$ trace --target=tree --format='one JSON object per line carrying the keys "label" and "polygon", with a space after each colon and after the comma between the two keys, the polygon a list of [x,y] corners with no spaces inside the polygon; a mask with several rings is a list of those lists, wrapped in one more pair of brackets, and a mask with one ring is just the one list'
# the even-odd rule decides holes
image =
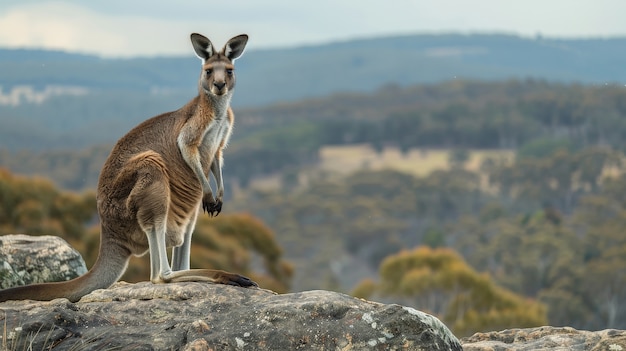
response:
{"label": "tree", "polygon": [[450,167],[460,169],[464,168],[465,164],[469,161],[471,154],[469,150],[465,148],[456,148],[451,151],[449,155],[448,164],[449,162]]}
{"label": "tree", "polygon": [[540,206],[553,206],[567,214],[571,213],[575,207],[579,198],[598,191],[604,173],[609,170],[618,171],[622,169],[620,154],[608,148],[592,147],[573,153],[563,149],[558,149],[545,158],[521,157],[512,164],[493,164],[488,168],[490,184],[500,190],[502,195],[511,198],[528,209]]}
{"label": "tree", "polygon": [[417,206],[416,212],[422,217],[426,217],[435,218],[442,222],[451,219],[455,219],[464,214],[470,213],[474,210],[480,207],[481,203],[487,196],[480,192],[480,176],[476,173],[462,169],[455,168],[450,170],[437,170],[425,177],[416,180],[414,189]]}
{"label": "tree", "polygon": [[608,179],[600,194],[586,197],[581,202],[573,217],[573,224],[582,234],[582,240],[585,249],[583,255],[585,262],[581,285],[585,300],[590,302],[594,312],[587,322],[591,328],[626,328],[626,281],[626,239],[623,234],[623,230],[626,226],[626,202],[624,196],[626,192],[626,177],[622,176],[614,179]]}
{"label": "tree", "polygon": [[380,281],[377,285],[371,280],[364,280],[355,288],[354,293],[363,298],[382,298],[395,300],[435,314],[440,318],[458,335],[467,335],[479,331],[494,330],[512,327],[527,327],[543,325],[547,323],[545,307],[540,303],[515,294],[495,284],[488,275],[478,273],[468,266],[461,256],[452,250],[444,248],[436,249],[425,247],[419,247],[411,251],[402,251],[385,259],[379,269]]}
{"label": "tree", "polygon": [[96,210],[94,193],[90,192],[80,194],[58,191],[50,181],[40,178],[31,178],[16,176],[5,170],[0,168],[0,230],[2,234],[15,233],[21,233],[33,235],[53,235],[62,236],[79,249],[81,248],[80,239],[86,232],[85,226],[94,218]]}

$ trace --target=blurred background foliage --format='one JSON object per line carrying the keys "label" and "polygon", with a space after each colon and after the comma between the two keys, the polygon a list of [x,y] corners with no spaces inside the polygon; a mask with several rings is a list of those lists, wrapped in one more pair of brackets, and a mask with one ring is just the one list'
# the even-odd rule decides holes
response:
{"label": "blurred background foliage", "polygon": [[546,307],[535,300],[529,299],[498,286],[487,274],[479,274],[467,264],[459,254],[448,248],[433,249],[425,245],[411,251],[403,250],[386,258],[381,264],[379,269],[380,283],[367,279],[360,283],[352,293],[356,296],[369,299],[400,301],[406,305],[419,305],[423,310],[441,317],[443,321],[457,333],[463,335],[470,335],[477,331],[516,327],[521,328],[547,324]]}

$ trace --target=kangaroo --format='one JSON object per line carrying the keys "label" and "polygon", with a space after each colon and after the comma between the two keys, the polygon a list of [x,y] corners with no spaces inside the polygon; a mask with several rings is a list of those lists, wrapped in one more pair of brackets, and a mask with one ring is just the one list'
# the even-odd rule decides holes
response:
{"label": "kangaroo", "polygon": [[[84,275],[66,282],[45,283],[0,290],[0,302],[11,300],[51,300],[57,298],[66,298],[73,302],[96,289],[108,288],[119,279],[125,271],[131,255],[141,256],[149,252],[151,269],[150,280],[154,283],[201,281],[247,287],[258,286],[252,280],[237,274],[212,269],[190,269],[190,244],[197,217],[201,208],[211,216],[217,216],[221,212],[224,193],[222,174],[222,152],[228,143],[234,120],[230,102],[235,84],[234,61],[243,54],[248,38],[246,34],[232,37],[218,53],[209,39],[194,32],[190,38],[196,54],[203,61],[198,86],[199,94],[180,109],[153,117],[138,125],[116,143],[104,165],[99,178],[96,200],[101,223],[99,255],[93,267]],[[213,174],[217,187],[217,194],[213,193],[209,178],[209,172]],[[172,265],[169,264],[166,249],[172,247]]]}

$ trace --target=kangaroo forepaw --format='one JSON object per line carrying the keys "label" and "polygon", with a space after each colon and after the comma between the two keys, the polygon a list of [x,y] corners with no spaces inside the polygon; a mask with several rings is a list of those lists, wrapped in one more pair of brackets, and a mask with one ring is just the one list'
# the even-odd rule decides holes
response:
{"label": "kangaroo forepaw", "polygon": [[202,203],[203,212],[205,212],[209,214],[209,216],[213,217],[217,216],[221,212],[222,206],[222,201],[220,200],[214,200],[212,196],[209,195],[204,197]]}

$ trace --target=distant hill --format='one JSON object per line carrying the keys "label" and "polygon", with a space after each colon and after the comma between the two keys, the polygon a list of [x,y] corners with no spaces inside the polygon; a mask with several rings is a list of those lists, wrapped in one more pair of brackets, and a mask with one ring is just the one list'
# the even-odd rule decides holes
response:
{"label": "distant hill", "polygon": [[[288,49],[250,50],[237,62],[238,86],[233,100],[238,120],[235,138],[247,138],[248,134],[263,131],[273,136],[281,128],[295,128],[290,122],[309,123],[314,116],[343,122],[350,112],[355,120],[385,118],[393,110],[411,108],[422,112],[426,106],[417,104],[429,100],[439,84],[458,83],[470,90],[464,96],[471,100],[480,94],[481,84],[464,85],[464,82],[526,80],[569,85],[576,81],[585,86],[606,84],[621,87],[626,83],[626,71],[622,67],[626,59],[626,38],[565,40],[520,37],[509,35],[449,35],[420,35],[365,39]],[[111,144],[139,122],[157,114],[179,108],[197,93],[196,82],[199,71],[199,62],[190,50],[189,56],[122,59],[106,59],[95,56],[56,51],[0,49],[0,149],[21,150],[75,149],[98,144]],[[449,104],[451,100],[444,87],[436,104]]]}
{"label": "distant hill", "polygon": [[[414,35],[354,40],[323,45],[300,47],[288,49],[250,50],[238,62],[239,83],[234,105],[255,106],[284,101],[290,101],[348,91],[371,92],[386,84],[408,85],[458,79],[494,80],[533,77],[550,81],[587,83],[626,82],[626,71],[622,68],[626,59],[626,38],[588,39],[575,39],[525,38],[513,35],[461,34]],[[18,85],[29,85],[42,88],[48,85],[65,85],[83,87],[93,90],[119,90],[148,93],[193,95],[196,90],[195,82],[198,72],[198,61],[193,54],[190,45],[189,56],[122,59],[104,59],[94,56],[43,50],[24,50],[0,49],[0,82],[5,92]]]}

